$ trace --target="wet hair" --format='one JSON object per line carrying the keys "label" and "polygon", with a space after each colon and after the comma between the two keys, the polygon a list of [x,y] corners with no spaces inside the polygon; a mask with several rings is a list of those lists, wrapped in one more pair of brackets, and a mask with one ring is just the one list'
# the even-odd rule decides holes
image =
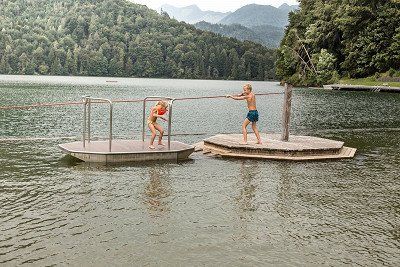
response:
{"label": "wet hair", "polygon": [[245,84],[244,87],[245,87],[250,91],[252,91],[252,87],[251,84]]}
{"label": "wet hair", "polygon": [[163,101],[159,101],[158,100],[157,105],[163,106],[161,107],[167,108],[168,106],[167,102]]}

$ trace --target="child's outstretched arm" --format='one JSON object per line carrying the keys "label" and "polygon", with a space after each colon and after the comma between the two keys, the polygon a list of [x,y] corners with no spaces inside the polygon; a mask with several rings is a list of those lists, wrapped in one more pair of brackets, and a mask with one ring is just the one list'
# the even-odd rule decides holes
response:
{"label": "child's outstretched arm", "polygon": [[231,98],[235,100],[245,100],[249,98],[249,96],[241,94],[239,95],[227,95],[227,98]]}

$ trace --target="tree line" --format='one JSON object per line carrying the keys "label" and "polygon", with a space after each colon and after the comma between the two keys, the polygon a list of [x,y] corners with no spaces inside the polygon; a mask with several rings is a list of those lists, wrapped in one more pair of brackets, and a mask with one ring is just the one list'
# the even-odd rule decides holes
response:
{"label": "tree line", "polygon": [[0,73],[5,74],[75,75],[94,76],[147,77],[221,79],[265,80],[275,78],[274,64],[275,60],[275,51],[251,42],[242,42],[232,38],[222,37],[212,33],[199,30],[190,25],[169,18],[167,14],[160,14],[143,6],[123,0],[13,0],[2,0],[0,19]]}

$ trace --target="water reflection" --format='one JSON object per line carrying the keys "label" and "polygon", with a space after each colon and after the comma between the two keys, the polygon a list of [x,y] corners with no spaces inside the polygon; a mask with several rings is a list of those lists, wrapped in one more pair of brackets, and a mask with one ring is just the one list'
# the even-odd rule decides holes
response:
{"label": "water reflection", "polygon": [[276,166],[276,171],[278,176],[277,195],[277,199],[275,203],[275,207],[276,211],[281,217],[286,218],[290,217],[292,212],[291,211],[294,199],[294,190],[293,171],[290,165],[281,163]]}
{"label": "water reflection", "polygon": [[162,168],[156,165],[149,167],[149,179],[145,187],[145,191],[144,193],[145,197],[145,201],[150,215],[157,217],[161,216],[170,211],[169,203],[167,199],[171,194],[171,187],[168,181],[169,181],[170,177],[168,169]]}
{"label": "water reflection", "polygon": [[257,209],[257,204],[255,200],[257,187],[256,183],[258,174],[260,173],[259,166],[257,161],[251,161],[251,165],[246,161],[242,161],[238,172],[237,185],[238,194],[235,199],[237,206],[237,210],[238,220],[234,220],[239,224],[237,226],[238,232],[234,239],[248,239],[252,231],[248,229],[250,224],[253,220],[254,213]]}

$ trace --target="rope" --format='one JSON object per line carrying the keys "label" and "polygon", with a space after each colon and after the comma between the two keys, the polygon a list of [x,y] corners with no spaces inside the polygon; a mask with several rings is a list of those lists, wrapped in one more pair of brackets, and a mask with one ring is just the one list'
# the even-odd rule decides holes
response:
{"label": "rope", "polygon": [[[28,105],[3,106],[0,106],[0,110],[6,110],[27,109],[41,107],[55,107],[66,106],[81,105],[85,103],[81,101],[75,101],[74,102],[70,102],[48,103],[40,103]],[[226,98],[226,95],[222,96],[213,96],[193,97],[177,98],[174,100],[179,101],[192,100],[207,99]],[[132,103],[143,102],[143,99],[115,99],[117,100],[112,100],[113,103]],[[254,94],[257,96],[276,95],[282,95],[285,93],[262,93],[258,94]],[[92,101],[92,103],[105,103],[102,101]],[[158,101],[156,100],[147,100],[150,101]]]}

